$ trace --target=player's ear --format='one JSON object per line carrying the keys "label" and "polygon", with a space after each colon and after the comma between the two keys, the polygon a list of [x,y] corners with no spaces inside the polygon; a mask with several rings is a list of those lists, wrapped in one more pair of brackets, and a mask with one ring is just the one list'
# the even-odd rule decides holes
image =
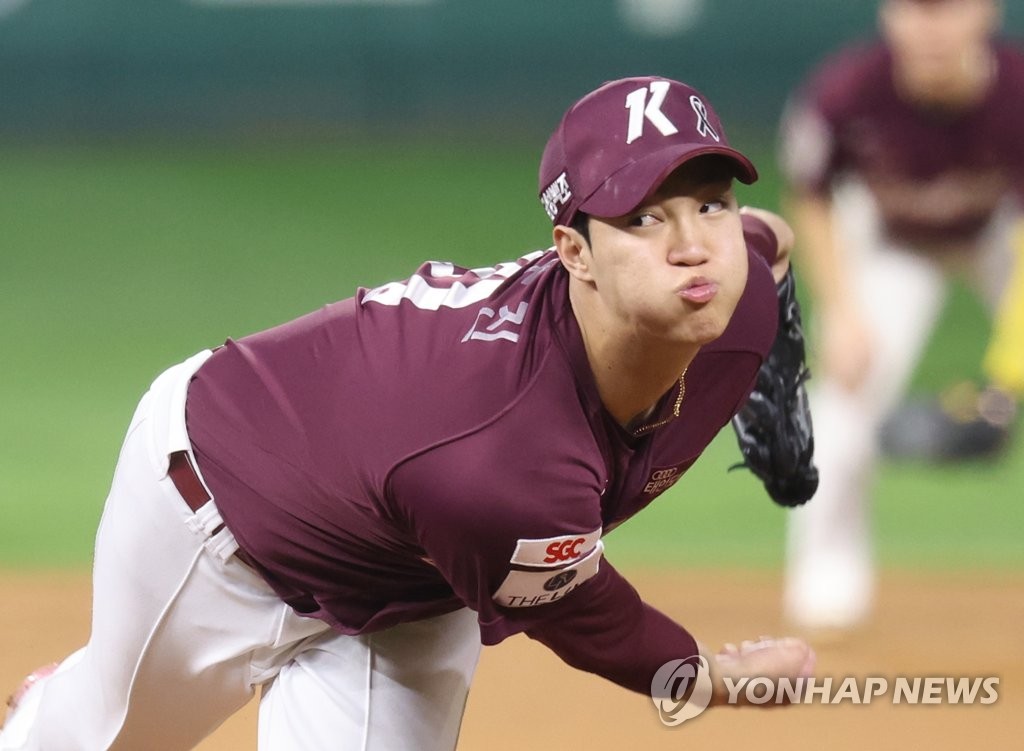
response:
{"label": "player's ear", "polygon": [[579,231],[571,227],[563,225],[556,225],[553,231],[553,242],[561,263],[572,276],[582,281],[591,281],[590,266],[591,252],[589,242]]}

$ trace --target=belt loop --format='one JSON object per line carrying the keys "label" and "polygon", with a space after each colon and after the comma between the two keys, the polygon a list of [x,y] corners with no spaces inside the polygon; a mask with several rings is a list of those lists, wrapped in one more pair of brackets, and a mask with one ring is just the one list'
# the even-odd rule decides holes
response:
{"label": "belt loop", "polygon": [[188,523],[191,527],[200,531],[208,537],[211,537],[219,531],[224,525],[222,518],[215,504],[207,502],[198,510],[194,514]]}
{"label": "belt loop", "polygon": [[258,568],[252,558],[241,548],[231,532],[225,525],[213,499],[195,468],[188,451],[176,451],[169,456],[168,476],[187,505],[195,514],[186,522],[190,528],[206,537],[205,545],[210,552],[225,561],[234,556],[252,569]]}
{"label": "belt loop", "polygon": [[225,526],[221,525],[221,529],[207,539],[205,545],[212,554],[218,557],[223,561],[226,561],[240,551],[239,545],[231,532]]}

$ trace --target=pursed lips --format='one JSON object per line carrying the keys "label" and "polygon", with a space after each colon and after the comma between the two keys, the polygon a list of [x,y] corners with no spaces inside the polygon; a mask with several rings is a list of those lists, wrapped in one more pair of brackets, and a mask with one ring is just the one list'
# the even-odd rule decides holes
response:
{"label": "pursed lips", "polygon": [[713,281],[703,277],[695,277],[676,290],[676,294],[686,300],[695,303],[706,303],[713,299],[719,289],[719,284]]}

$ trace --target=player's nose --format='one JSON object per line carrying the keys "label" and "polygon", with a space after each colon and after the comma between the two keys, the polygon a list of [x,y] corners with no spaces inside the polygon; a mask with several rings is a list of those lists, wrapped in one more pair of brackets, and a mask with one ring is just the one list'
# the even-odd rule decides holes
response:
{"label": "player's nose", "polygon": [[706,262],[710,257],[710,250],[709,245],[698,223],[684,219],[677,219],[669,222],[670,228],[668,235],[668,262],[673,265],[695,266]]}

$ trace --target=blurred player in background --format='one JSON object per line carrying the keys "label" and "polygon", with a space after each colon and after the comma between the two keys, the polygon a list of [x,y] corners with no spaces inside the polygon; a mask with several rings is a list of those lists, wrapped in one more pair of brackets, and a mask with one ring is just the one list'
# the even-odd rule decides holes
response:
{"label": "blurred player in background", "polygon": [[957,275],[971,285],[994,316],[993,333],[984,364],[992,385],[979,402],[979,409],[995,423],[1008,424],[1024,386],[1024,238],[1021,228],[1021,198],[1024,187],[1024,54],[995,38],[1001,22],[1001,4],[995,0],[883,0],[879,9],[880,40],[845,49],[821,64],[791,99],[782,126],[782,166],[788,182],[788,209],[803,259],[804,280],[813,296],[817,359],[812,399],[821,485],[813,501],[790,516],[785,607],[792,621],[810,628],[848,628],[860,622],[870,611],[874,584],[868,503],[883,418],[899,403],[942,308],[949,278]]}
{"label": "blurred player in background", "polygon": [[452,749],[480,647],[525,632],[575,667],[680,707],[679,686],[695,686],[685,703],[690,716],[729,697],[725,678],[808,676],[814,652],[800,639],[762,639],[713,651],[650,605],[604,557],[602,538],[678,481],[747,399],[773,345],[792,232],[777,215],[739,208],[732,183],[757,179],[749,159],[728,145],[721,123],[703,96],[685,84],[662,78],[633,78],[607,83],[572,106],[544,149],[538,194],[552,224],[553,247],[496,266],[471,270],[429,261],[408,279],[368,290],[293,321],[198,354],[162,374],[143,398],[128,431],[97,536],[90,643],[56,667],[37,672],[19,693],[0,736],[0,750],[190,749],[262,688],[259,715],[261,749]]}

